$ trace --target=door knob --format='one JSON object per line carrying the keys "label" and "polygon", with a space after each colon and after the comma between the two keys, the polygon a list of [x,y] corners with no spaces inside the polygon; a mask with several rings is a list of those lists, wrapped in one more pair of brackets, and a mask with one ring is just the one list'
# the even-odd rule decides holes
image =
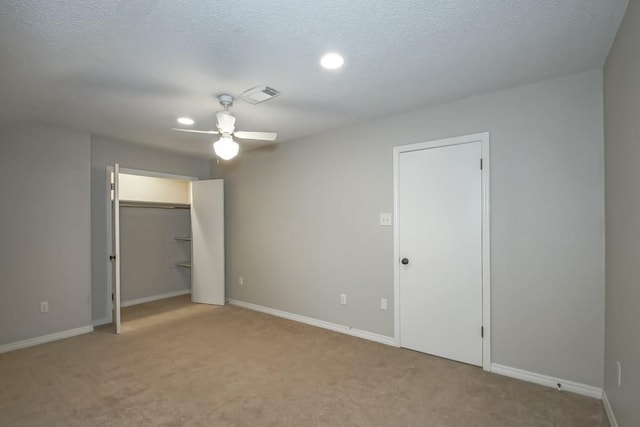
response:
{"label": "door knob", "polygon": [[403,258],[401,261],[402,264],[405,265],[409,264],[409,262],[408,258]]}

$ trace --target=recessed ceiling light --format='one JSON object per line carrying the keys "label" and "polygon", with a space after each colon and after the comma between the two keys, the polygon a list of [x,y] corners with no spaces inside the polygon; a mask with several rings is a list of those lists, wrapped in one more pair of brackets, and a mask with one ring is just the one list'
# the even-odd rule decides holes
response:
{"label": "recessed ceiling light", "polygon": [[344,64],[344,60],[342,56],[336,53],[329,53],[324,55],[321,59],[320,63],[324,68],[332,70],[340,68]]}
{"label": "recessed ceiling light", "polygon": [[177,119],[178,123],[179,123],[183,125],[192,125],[194,124],[194,120],[190,118],[186,117],[181,117]]}

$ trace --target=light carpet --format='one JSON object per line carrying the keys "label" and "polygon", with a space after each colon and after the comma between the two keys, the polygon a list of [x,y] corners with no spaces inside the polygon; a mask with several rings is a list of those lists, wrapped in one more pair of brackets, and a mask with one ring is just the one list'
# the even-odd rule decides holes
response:
{"label": "light carpet", "polygon": [[0,426],[578,426],[583,427],[607,425],[600,401],[484,372],[479,368],[356,338],[233,306],[218,307],[190,304],[187,296],[125,308],[122,336],[112,335],[110,326],[101,327],[94,333],[0,355]]}

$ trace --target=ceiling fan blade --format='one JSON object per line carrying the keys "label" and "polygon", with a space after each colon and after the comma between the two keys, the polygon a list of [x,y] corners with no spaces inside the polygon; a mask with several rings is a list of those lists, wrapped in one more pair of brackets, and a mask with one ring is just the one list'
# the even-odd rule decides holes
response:
{"label": "ceiling fan blade", "polygon": [[217,127],[222,133],[226,133],[230,134],[234,132],[235,126],[235,118],[232,114],[227,111],[220,111],[216,113],[217,121]]}
{"label": "ceiling fan blade", "polygon": [[277,133],[273,132],[258,132],[242,131],[238,131],[233,134],[236,138],[245,139],[249,139],[269,141],[274,141],[277,137]]}
{"label": "ceiling fan blade", "polygon": [[172,128],[172,130],[182,132],[192,133],[205,134],[217,134],[220,132],[213,130],[205,131],[199,130],[195,130],[176,128]]}

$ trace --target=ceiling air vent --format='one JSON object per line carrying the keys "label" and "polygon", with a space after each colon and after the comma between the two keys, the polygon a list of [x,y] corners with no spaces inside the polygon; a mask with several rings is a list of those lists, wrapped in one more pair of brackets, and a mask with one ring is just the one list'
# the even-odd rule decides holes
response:
{"label": "ceiling air vent", "polygon": [[266,86],[259,86],[248,90],[241,94],[241,98],[245,101],[252,104],[257,104],[268,100],[279,95],[280,92],[270,87]]}

